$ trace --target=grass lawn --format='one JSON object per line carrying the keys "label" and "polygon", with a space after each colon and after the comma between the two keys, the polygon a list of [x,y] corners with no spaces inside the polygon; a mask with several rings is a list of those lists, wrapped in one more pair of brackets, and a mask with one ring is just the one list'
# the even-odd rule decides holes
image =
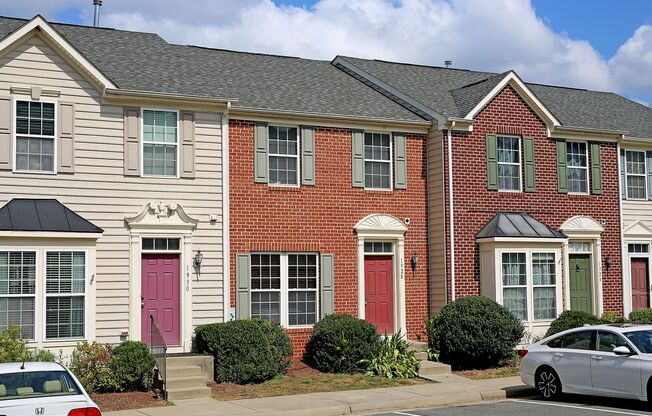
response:
{"label": "grass lawn", "polygon": [[230,383],[210,383],[213,398],[221,401],[289,395],[322,392],[352,390],[412,385],[429,383],[429,381],[418,379],[412,379],[390,380],[382,377],[357,374],[351,375],[322,373],[300,362],[294,362],[285,376],[259,384],[241,385]]}
{"label": "grass lawn", "polygon": [[114,411],[153,407],[166,406],[171,404],[162,399],[156,399],[153,393],[150,391],[148,392],[134,392],[112,393],[96,393],[90,394],[92,399],[99,407],[102,413],[110,411]]}

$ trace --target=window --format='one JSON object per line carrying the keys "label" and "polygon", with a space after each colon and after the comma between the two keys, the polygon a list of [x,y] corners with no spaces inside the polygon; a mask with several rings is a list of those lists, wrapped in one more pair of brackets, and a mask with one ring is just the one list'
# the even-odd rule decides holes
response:
{"label": "window", "polygon": [[588,165],[587,144],[583,142],[572,142],[566,142],[567,158],[568,189],[569,193],[588,193]]}
{"label": "window", "polygon": [[47,252],[46,257],[46,339],[84,337],[85,293],[85,286],[86,282],[85,273],[85,252],[62,251],[60,252]]}
{"label": "window", "polygon": [[533,308],[535,320],[542,320],[555,319],[557,315],[556,304],[556,272],[555,257],[554,253],[532,253],[532,260],[533,290]]}
{"label": "window", "polygon": [[142,250],[163,251],[178,251],[180,248],[180,239],[160,238],[142,238]]}
{"label": "window", "polygon": [[572,332],[550,340],[546,345],[551,348],[560,348],[582,350],[595,350],[595,331],[591,330],[584,330],[582,331]]}
{"label": "window", "polygon": [[521,185],[520,139],[516,137],[497,136],[498,165],[498,190],[506,190],[521,191]]}
{"label": "window", "polygon": [[318,255],[307,253],[272,253],[270,254],[251,254],[250,276],[251,282],[251,317],[268,320],[286,326],[303,326],[315,324],[317,320],[318,290]]}
{"label": "window", "polygon": [[276,185],[298,185],[299,173],[299,150],[297,128],[289,127],[269,126],[269,184]]}
{"label": "window", "polygon": [[16,139],[16,171],[47,172],[54,172],[55,130],[55,103],[24,101],[18,100],[16,104],[16,117],[15,121]]}
{"label": "window", "polygon": [[591,253],[591,243],[587,242],[569,242],[568,247],[569,252],[572,253]]}
{"label": "window", "polygon": [[146,176],[177,176],[178,133],[177,122],[177,112],[173,111],[143,110],[143,174]]}
{"label": "window", "polygon": [[365,183],[365,188],[376,189],[391,189],[391,142],[389,134],[379,133],[364,133],[364,139]]}
{"label": "window", "polygon": [[649,249],[649,245],[647,244],[628,244],[628,252],[631,253],[648,253]]}
{"label": "window", "polygon": [[375,254],[378,253],[392,253],[392,243],[388,242],[364,242],[364,249],[365,253]]}
{"label": "window", "polygon": [[647,199],[646,178],[646,153],[643,151],[634,151],[626,150],[625,155],[626,191],[627,199]]}
{"label": "window", "polygon": [[598,331],[598,351],[607,352],[612,352],[614,348],[624,346],[630,348],[627,342],[620,336],[614,333],[610,332],[602,331]]}
{"label": "window", "polygon": [[522,320],[527,320],[527,284],[526,261],[526,253],[502,253],[502,271],[503,293],[503,305],[509,309],[515,316]]}
{"label": "window", "polygon": [[36,253],[36,252],[6,252],[0,252],[0,330],[7,329],[9,325],[19,325],[23,336],[27,339],[34,339],[35,312]]}
{"label": "window", "polygon": [[[31,406],[35,397],[41,398],[67,396],[82,395],[81,390],[66,371],[22,371],[14,373],[4,373],[0,375],[0,383],[3,387],[3,393],[0,397],[0,401],[11,400],[23,400],[26,401],[17,406]],[[61,403],[61,399],[56,399],[56,402]],[[73,400],[73,397],[66,400]]]}

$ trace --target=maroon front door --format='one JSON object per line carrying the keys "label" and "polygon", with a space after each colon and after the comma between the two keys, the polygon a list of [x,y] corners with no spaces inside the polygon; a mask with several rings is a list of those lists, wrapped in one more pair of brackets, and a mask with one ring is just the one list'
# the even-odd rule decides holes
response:
{"label": "maroon front door", "polygon": [[393,262],[391,256],[366,256],[364,261],[365,279],[365,319],[375,325],[378,331],[382,334],[386,333],[390,334],[394,332],[393,313],[393,289],[392,266]]}
{"label": "maroon front door", "polygon": [[142,289],[141,321],[142,341],[149,344],[151,340],[151,325],[150,315],[154,317],[167,345],[180,345],[180,266],[178,254],[160,254],[142,254]]}
{"label": "maroon front door", "polygon": [[645,258],[632,258],[631,261],[632,296],[632,308],[633,310],[650,307],[649,301],[650,299],[650,291],[648,277],[648,260]]}

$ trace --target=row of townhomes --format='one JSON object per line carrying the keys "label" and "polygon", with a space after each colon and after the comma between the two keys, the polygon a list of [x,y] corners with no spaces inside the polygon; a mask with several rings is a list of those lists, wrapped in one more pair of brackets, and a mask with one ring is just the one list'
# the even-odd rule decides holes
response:
{"label": "row of townhomes", "polygon": [[623,313],[650,306],[650,265],[652,229],[652,109],[611,93],[526,83],[513,71],[498,74],[337,56],[332,62],[170,44],[155,34],[51,23],[38,16],[28,20],[0,17],[0,329],[16,323],[35,347],[68,350],[82,339],[114,344],[126,339],[150,341],[152,321],[160,327],[171,352],[191,352],[194,327],[201,324],[256,317],[277,322],[289,331],[299,357],[314,324],[328,313],[348,313],[374,323],[380,332],[400,332],[412,340],[424,335],[424,318],[458,297],[482,294],[498,301],[523,320],[530,335],[539,336],[563,309]]}

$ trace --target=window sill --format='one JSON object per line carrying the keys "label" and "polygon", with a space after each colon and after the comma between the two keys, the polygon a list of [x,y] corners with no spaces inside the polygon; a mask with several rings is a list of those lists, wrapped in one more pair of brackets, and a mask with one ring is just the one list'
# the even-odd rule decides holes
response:
{"label": "window sill", "polygon": [[268,185],[268,189],[271,191],[290,192],[300,192],[302,187],[298,186],[290,186],[272,185]]}
{"label": "window sill", "polygon": [[373,188],[364,188],[365,193],[373,193],[384,194],[389,193],[394,191],[394,189]]}
{"label": "window sill", "polygon": [[21,170],[14,170],[13,173],[18,174],[24,174],[45,175],[57,175],[57,172],[41,171]]}
{"label": "window sill", "polygon": [[585,199],[590,198],[594,196],[600,196],[598,195],[594,195],[587,193],[568,193],[567,196],[573,199]]}

